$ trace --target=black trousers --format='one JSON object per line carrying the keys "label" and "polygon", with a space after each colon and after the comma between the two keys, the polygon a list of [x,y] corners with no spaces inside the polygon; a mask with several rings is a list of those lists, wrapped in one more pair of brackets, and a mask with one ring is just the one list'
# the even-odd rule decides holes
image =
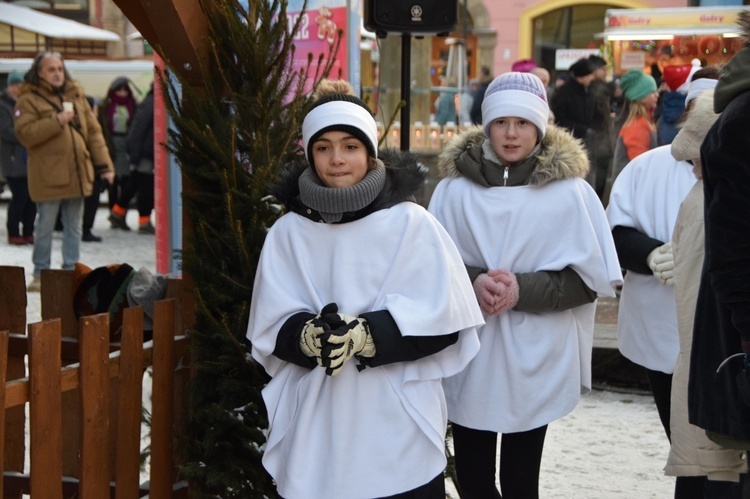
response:
{"label": "black trousers", "polygon": [[[12,196],[8,206],[8,212],[6,226],[8,233],[8,237],[33,236],[36,213],[36,204],[31,200],[28,189],[27,177],[7,177],[6,180],[11,192]],[[22,231],[20,227],[22,224]]]}
{"label": "black trousers", "polygon": [[137,171],[133,171],[123,182],[120,196],[117,200],[117,204],[123,208],[127,208],[132,198],[137,194],[136,205],[140,216],[149,216],[154,208],[154,175]]}
{"label": "black trousers", "polygon": [[539,495],[538,487],[541,461],[547,425],[524,432],[503,434],[501,440],[500,463],[500,480],[502,496],[495,485],[497,449],[497,432],[471,429],[452,423],[453,440],[455,456],[456,472],[461,499],[538,499]]}
{"label": "black trousers", "polygon": [[83,221],[82,225],[84,234],[91,231],[95,221],[96,214],[100,200],[100,194],[106,186],[106,181],[102,180],[100,177],[96,176],[93,183],[92,194],[84,199],[84,204]]}

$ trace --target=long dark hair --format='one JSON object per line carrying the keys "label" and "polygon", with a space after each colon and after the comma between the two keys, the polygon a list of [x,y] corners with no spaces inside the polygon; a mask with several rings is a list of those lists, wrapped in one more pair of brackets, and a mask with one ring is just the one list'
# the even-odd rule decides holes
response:
{"label": "long dark hair", "polygon": [[36,86],[40,85],[39,71],[41,68],[42,60],[46,57],[54,57],[59,58],[63,65],[65,80],[66,83],[72,81],[72,78],[64,64],[64,60],[62,56],[59,52],[54,52],[44,51],[46,52],[41,52],[36,55],[29,70],[24,74],[24,81]]}

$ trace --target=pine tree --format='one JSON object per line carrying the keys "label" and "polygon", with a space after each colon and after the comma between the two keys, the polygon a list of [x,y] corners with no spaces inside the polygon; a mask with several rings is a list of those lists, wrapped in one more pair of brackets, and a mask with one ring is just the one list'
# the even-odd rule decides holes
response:
{"label": "pine tree", "polygon": [[267,196],[268,186],[283,165],[301,152],[299,128],[310,102],[304,91],[305,79],[312,78],[313,86],[329,72],[334,49],[314,62],[310,54],[307,69],[298,70],[292,66],[295,50],[293,41],[300,24],[287,24],[287,0],[250,0],[247,10],[236,0],[200,0],[210,27],[201,64],[203,87],[192,87],[177,71],[167,70],[167,77],[161,79],[174,128],[170,133],[168,146],[183,171],[183,208],[187,217],[183,269],[192,281],[196,307],[193,358],[195,376],[191,386],[191,411],[183,447],[186,459],[181,473],[190,480],[193,497],[247,498],[276,497],[274,484],[261,465],[268,422],[260,391],[269,379],[261,367],[250,358],[250,347],[245,338],[254,274],[267,230],[279,215],[279,207]]}

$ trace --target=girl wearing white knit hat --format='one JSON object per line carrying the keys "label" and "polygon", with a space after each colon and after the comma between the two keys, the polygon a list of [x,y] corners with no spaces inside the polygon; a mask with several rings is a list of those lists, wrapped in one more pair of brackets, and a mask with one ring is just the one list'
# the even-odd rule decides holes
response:
{"label": "girl wearing white knit hat", "polygon": [[489,85],[482,106],[482,126],[456,136],[441,154],[439,164],[445,177],[437,186],[428,207],[452,235],[472,279],[476,298],[485,315],[486,324],[479,329],[481,350],[464,371],[444,381],[454,442],[457,476],[462,499],[501,497],[496,484],[497,433],[503,434],[500,455],[500,483],[503,499],[538,497],[539,471],[547,424],[571,412],[583,394],[591,389],[591,356],[596,296],[614,296],[614,286],[621,282],[620,268],[601,202],[585,179],[590,164],[580,143],[564,130],[548,123],[548,108],[544,86],[535,74],[511,72],[499,76]]}
{"label": "girl wearing white knit hat", "polygon": [[302,126],[302,141],[306,156],[287,165],[272,193],[288,210],[267,232],[254,284],[247,336],[252,343],[252,355],[272,378],[262,392],[269,416],[268,439],[262,462],[277,484],[279,494],[286,499],[339,499],[389,497],[412,499],[445,497],[444,470],[446,463],[444,444],[447,423],[441,378],[460,372],[479,349],[475,327],[483,323],[466,271],[451,239],[433,216],[413,201],[416,190],[425,182],[425,171],[411,154],[377,149],[377,126],[365,103],[353,95],[350,84],[340,81],[323,81]]}

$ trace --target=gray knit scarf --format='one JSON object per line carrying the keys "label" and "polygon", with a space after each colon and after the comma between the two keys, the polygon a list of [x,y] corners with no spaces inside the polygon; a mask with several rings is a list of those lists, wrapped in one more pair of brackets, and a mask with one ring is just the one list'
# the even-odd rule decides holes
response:
{"label": "gray knit scarf", "polygon": [[340,188],[330,188],[325,186],[314,171],[313,167],[306,168],[299,178],[298,183],[300,191],[300,198],[305,205],[319,212],[326,223],[332,223],[340,221],[344,213],[358,211],[373,202],[384,186],[386,178],[385,167],[381,160],[376,160],[376,167],[368,171],[364,178],[356,184],[348,187]]}

